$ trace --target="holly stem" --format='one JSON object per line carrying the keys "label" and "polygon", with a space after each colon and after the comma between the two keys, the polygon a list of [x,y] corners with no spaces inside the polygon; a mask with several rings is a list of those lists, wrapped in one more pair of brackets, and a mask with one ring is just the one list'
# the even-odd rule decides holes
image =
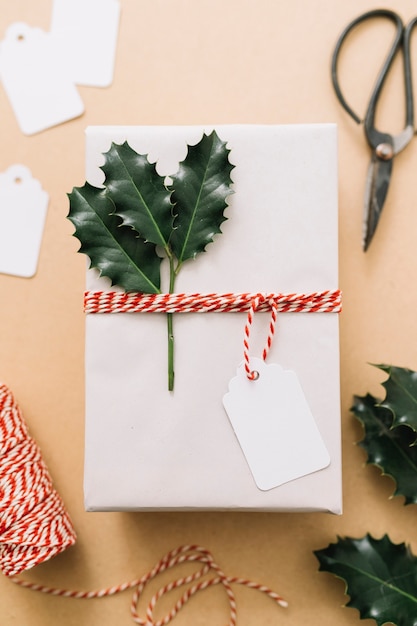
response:
{"label": "holly stem", "polygon": [[173,391],[174,385],[174,346],[173,323],[173,313],[167,313],[167,321],[168,343],[168,387],[169,391]]}
{"label": "holly stem", "polygon": [[[167,323],[168,345],[168,387],[169,391],[173,391],[174,387],[174,345],[173,322],[173,313],[167,313]],[[174,259],[171,253],[167,256],[169,257],[170,273],[169,293],[174,293],[175,279],[177,273],[174,266]]]}

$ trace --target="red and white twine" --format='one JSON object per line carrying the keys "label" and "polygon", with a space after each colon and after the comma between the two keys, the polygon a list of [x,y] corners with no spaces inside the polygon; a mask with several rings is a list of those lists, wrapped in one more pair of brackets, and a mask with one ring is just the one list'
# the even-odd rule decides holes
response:
{"label": "red and white twine", "polygon": [[[232,588],[232,584],[239,584],[266,594],[279,606],[286,607],[287,603],[282,597],[267,587],[249,580],[235,577],[228,577],[215,562],[209,551],[197,545],[185,545],[168,553],[146,574],[138,579],[105,589],[87,592],[66,590],[51,588],[15,579],[13,581],[25,588],[57,596],[78,599],[94,599],[112,596],[130,589],[134,590],[131,605],[131,613],[134,623],[144,626],[163,626],[171,622],[191,597],[199,592],[219,584],[224,588],[228,599],[230,612],[228,626],[237,626],[237,610],[235,596]],[[142,618],[138,613],[138,604],[148,583],[160,574],[184,563],[200,563],[203,567],[192,574],[177,579],[161,587],[152,597]],[[165,595],[187,585],[188,587],[177,601],[172,609],[161,619],[156,619],[154,613],[157,602]],[[203,578],[211,572],[215,573],[213,577]]]}
{"label": "red and white twine", "polygon": [[[244,330],[244,367],[248,380],[256,380],[259,373],[251,369],[250,365],[249,342],[250,332],[255,312],[258,311],[265,298],[264,296],[260,295],[252,301],[248,314]],[[265,361],[272,344],[274,337],[278,306],[274,299],[271,299],[268,303],[271,309],[271,317],[269,325],[269,330],[266,343],[262,355],[262,359]]]}
{"label": "red and white twine", "polygon": [[[37,445],[30,437],[21,412],[11,392],[6,385],[0,383],[0,567],[4,574],[17,585],[38,592],[75,599],[93,599],[107,597],[129,590],[134,590],[131,606],[131,615],[135,623],[144,626],[164,626],[173,619],[191,597],[200,591],[219,584],[224,588],[228,599],[230,611],[229,626],[237,626],[236,603],[232,585],[238,584],[264,593],[281,606],[288,606],[283,598],[267,587],[246,579],[227,576],[215,562],[209,551],[197,545],[186,545],[170,552],[163,557],[150,572],[138,579],[104,589],[92,591],[78,591],[53,588],[26,581],[15,576],[45,561],[74,544],[76,539],[74,530],[62,500],[53,488],[50,476]],[[185,563],[197,563],[202,565],[201,569],[165,585],[154,594],[147,607],[145,617],[139,617],[138,604],[148,583],[160,573]],[[168,593],[184,586],[188,586],[172,609],[164,618],[156,620],[153,613],[158,600]]]}
{"label": "red and white twine", "polygon": [[30,438],[20,410],[12,394],[6,385],[0,383],[0,567],[7,576],[13,576],[42,562],[61,552],[74,543],[76,538],[73,527],[60,496],[53,488],[51,479],[38,447],[34,440]]}
{"label": "red and white twine", "polygon": [[307,294],[301,293],[230,293],[218,294],[214,293],[202,294],[198,293],[190,294],[179,293],[167,294],[154,294],[130,293],[111,291],[86,291],[84,301],[84,311],[88,314],[123,313],[172,313],[247,312],[247,319],[244,330],[244,366],[247,377],[251,380],[256,380],[258,374],[250,368],[249,343],[250,332],[255,312],[270,312],[271,316],[266,344],[261,357],[265,360],[272,345],[278,313],[339,313],[341,309],[341,290],[326,290]]}
{"label": "red and white twine", "polygon": [[109,313],[172,313],[243,312],[249,311],[254,301],[260,298],[258,312],[268,312],[271,308],[271,302],[276,305],[277,312],[341,312],[341,290],[327,290],[308,294],[300,293],[230,293],[218,294],[214,293],[202,294],[198,293],[190,294],[179,293],[167,294],[149,294],[134,292],[130,293],[111,291],[86,291],[84,298],[84,310],[86,314]]}

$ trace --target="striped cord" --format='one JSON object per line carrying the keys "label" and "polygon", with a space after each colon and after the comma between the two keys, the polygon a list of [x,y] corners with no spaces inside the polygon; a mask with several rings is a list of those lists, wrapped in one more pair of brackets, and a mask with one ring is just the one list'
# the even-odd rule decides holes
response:
{"label": "striped cord", "polygon": [[[258,379],[259,373],[256,371],[251,369],[250,364],[250,354],[249,341],[251,326],[252,326],[255,312],[258,311],[264,302],[264,296],[257,296],[252,302],[248,314],[244,330],[244,339],[243,343],[244,349],[244,368],[248,379],[253,381]],[[271,310],[271,317],[269,325],[269,329],[266,343],[262,353],[262,358],[265,362],[272,344],[275,332],[275,328],[277,319],[277,315],[278,305],[272,297],[268,303]]]}
{"label": "striped cord", "polygon": [[[267,587],[247,579],[227,576],[215,562],[210,552],[201,546],[195,545],[185,545],[169,552],[146,574],[138,579],[105,589],[86,592],[60,589],[48,587],[27,582],[17,578],[11,579],[17,584],[30,590],[63,597],[77,599],[94,599],[112,596],[130,589],[134,589],[131,605],[131,615],[134,623],[144,626],[164,626],[174,619],[192,596],[199,592],[216,585],[221,584],[226,592],[230,610],[228,626],[237,626],[237,609],[235,595],[232,588],[232,584],[239,584],[258,591],[267,595],[277,604],[282,607],[287,607],[287,602],[279,595]],[[148,605],[144,617],[139,616],[138,605],[146,586],[150,581],[163,572],[185,563],[197,563],[202,564],[202,568],[187,576],[179,578],[161,587],[152,597]],[[163,596],[186,585],[190,585],[168,613],[162,618],[156,621],[154,614],[157,603]],[[211,572],[215,572],[213,577],[202,579]]]}
{"label": "striped cord", "polygon": [[259,312],[270,311],[272,301],[276,304],[277,312],[341,312],[341,290],[326,290],[326,291],[307,293],[230,293],[218,294],[214,293],[202,294],[198,293],[190,294],[177,293],[169,294],[148,294],[134,292],[130,293],[111,291],[86,291],[84,297],[84,310],[86,314],[109,313],[174,313],[235,312],[248,312],[254,300],[260,298]]}

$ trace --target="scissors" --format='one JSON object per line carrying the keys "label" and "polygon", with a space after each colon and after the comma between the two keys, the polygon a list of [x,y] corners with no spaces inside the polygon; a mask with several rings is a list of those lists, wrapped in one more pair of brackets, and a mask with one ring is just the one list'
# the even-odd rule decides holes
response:
{"label": "scissors", "polygon": [[[394,157],[410,143],[414,133],[414,112],[411,71],[410,48],[410,40],[412,31],[417,22],[417,17],[413,18],[408,25],[404,26],[400,16],[391,10],[383,9],[375,9],[361,15],[348,24],[339,37],[332,56],[331,71],[333,86],[339,101],[348,114],[359,124],[363,123],[365,136],[372,152],[371,160],[368,171],[365,192],[363,230],[363,251],[367,250],[375,233],[381,214],[387,194],[391,177]],[[396,29],[394,40],[378,76],[363,120],[355,113],[346,101],[339,85],[337,69],[340,50],[348,34],[359,24],[371,18],[385,18],[394,22]],[[404,128],[400,133],[393,135],[378,131],[375,127],[375,114],[381,92],[394,60],[402,48],[403,55],[403,65],[406,115]]]}

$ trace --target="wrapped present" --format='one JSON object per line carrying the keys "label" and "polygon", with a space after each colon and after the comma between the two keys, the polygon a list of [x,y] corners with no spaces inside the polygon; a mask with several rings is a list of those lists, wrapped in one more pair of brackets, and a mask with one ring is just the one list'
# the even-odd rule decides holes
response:
{"label": "wrapped present", "polygon": [[[316,511],[341,512],[340,398],[338,307],[282,306],[273,299],[276,294],[293,294],[308,301],[315,294],[338,293],[337,136],[334,124],[309,125],[244,125],[149,127],[88,127],[86,134],[86,177],[89,184],[99,188],[105,183],[104,156],[112,146],[125,144],[156,165],[157,172],[168,181],[187,156],[187,146],[193,146],[214,130],[228,147],[234,193],[227,197],[226,219],[204,253],[184,262],[175,284],[175,291],[195,299],[197,294],[251,294],[245,309],[203,311],[175,312],[175,386],[171,392],[167,387],[167,311],[94,307],[86,313],[86,388],[85,505],[88,511],[129,510],[211,510]],[[87,295],[103,294],[107,304],[123,291],[94,267],[87,269]],[[248,373],[260,374],[259,380],[250,380]],[[140,294],[127,294],[140,302]],[[170,287],[162,282],[162,294]]]}

